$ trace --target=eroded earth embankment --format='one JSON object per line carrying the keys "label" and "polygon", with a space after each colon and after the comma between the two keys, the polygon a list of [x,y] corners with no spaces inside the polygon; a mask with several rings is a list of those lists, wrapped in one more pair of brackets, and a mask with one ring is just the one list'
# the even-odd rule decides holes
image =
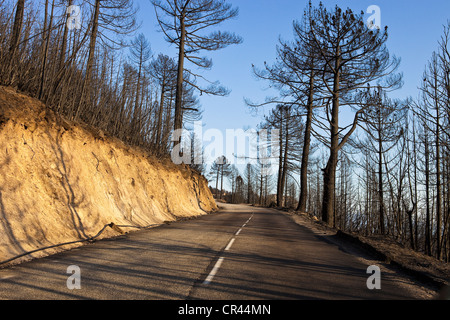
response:
{"label": "eroded earth embankment", "polygon": [[[208,187],[206,179],[184,166],[177,166],[167,161],[161,161],[136,148],[132,148],[115,139],[107,137],[102,133],[81,124],[72,123],[57,116],[38,101],[9,88],[0,87],[0,262],[37,249],[54,245],[93,237],[108,224],[123,226],[143,227],[187,217],[199,216],[218,209]],[[133,227],[104,228],[99,238],[117,236],[119,231],[135,231]],[[71,246],[64,246],[27,255],[15,262],[53,253]]]}

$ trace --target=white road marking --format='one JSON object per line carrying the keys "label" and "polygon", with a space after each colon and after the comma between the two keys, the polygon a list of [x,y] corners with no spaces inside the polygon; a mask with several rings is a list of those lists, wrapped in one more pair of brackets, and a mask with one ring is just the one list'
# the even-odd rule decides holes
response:
{"label": "white road marking", "polygon": [[[221,266],[224,260],[224,257],[220,257],[207,277],[202,284],[206,285],[210,284],[214,278]],[[252,218],[254,214],[253,212],[252,214],[248,220],[243,225],[235,234],[237,237],[242,230],[246,225],[248,223],[249,223]],[[231,247],[235,240],[234,236],[227,245],[224,250],[224,251],[228,251]]]}
{"label": "white road marking", "polygon": [[219,269],[224,259],[223,257],[220,257],[216,263],[208,276],[203,283],[204,284],[208,285],[207,284],[211,283],[211,282]]}
{"label": "white road marking", "polygon": [[225,251],[228,251],[231,247],[235,240],[235,238],[232,238],[228,244],[225,249]]}

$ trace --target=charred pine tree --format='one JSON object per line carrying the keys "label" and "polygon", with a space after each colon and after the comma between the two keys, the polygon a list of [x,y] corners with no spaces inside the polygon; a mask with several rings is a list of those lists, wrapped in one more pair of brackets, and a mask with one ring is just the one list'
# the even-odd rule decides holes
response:
{"label": "charred pine tree", "polygon": [[359,143],[359,148],[364,148],[369,156],[375,155],[373,162],[377,165],[379,208],[379,213],[378,230],[380,234],[385,234],[385,221],[384,184],[384,170],[386,155],[394,148],[405,129],[405,120],[407,116],[408,106],[407,102],[389,99],[386,92],[379,87],[371,88],[370,87],[359,94],[360,103],[360,109],[365,110],[361,113],[360,120],[360,126],[366,134],[367,138],[365,141]]}
{"label": "charred pine tree", "polygon": [[[113,0],[109,1],[95,0],[93,7],[93,11],[91,19],[91,28],[89,34],[88,54],[85,73],[80,92],[76,105],[76,110],[74,114],[74,119],[79,119],[81,115],[88,112],[92,102],[91,94],[96,91],[91,89],[91,81],[94,69],[97,44],[99,40],[108,48],[112,50],[117,50],[123,48],[125,44],[121,41],[120,37],[131,33],[135,31],[137,27],[136,18],[136,10],[133,6],[132,0]],[[117,36],[112,38],[111,34]]]}
{"label": "charred pine tree", "polygon": [[[232,33],[227,32],[215,31],[205,35],[204,31],[216,26],[230,19],[235,18],[238,14],[238,10],[234,8],[223,0],[152,0],[160,27],[166,38],[169,43],[176,45],[178,52],[178,56],[176,90],[174,124],[174,131],[183,129],[183,86],[186,81],[193,87],[199,90],[201,94],[224,95],[228,94],[228,90],[221,86],[216,82],[207,87],[200,87],[194,83],[196,78],[203,78],[201,75],[195,74],[185,68],[185,60],[202,69],[210,69],[212,66],[212,62],[209,58],[198,56],[203,51],[215,51],[226,47],[233,44],[238,44],[242,42],[241,38]],[[177,135],[180,137],[174,141],[174,146],[180,144],[181,140],[181,135]],[[186,72],[191,74],[193,82],[188,80],[185,76]]]}
{"label": "charred pine tree", "polygon": [[173,59],[166,55],[159,54],[157,58],[153,60],[150,66],[150,72],[152,76],[156,81],[158,86],[159,86],[160,94],[158,110],[156,114],[156,122],[155,129],[156,133],[154,136],[153,144],[157,150],[157,154],[161,152],[160,146],[162,145],[163,127],[163,116],[165,112],[165,105],[170,101],[170,97],[167,97],[175,86],[176,80],[176,63]]}
{"label": "charred pine tree", "polygon": [[13,66],[17,66],[18,62],[17,58],[19,49],[19,45],[21,37],[24,15],[25,4],[25,0],[18,0],[16,4],[16,9],[14,17],[14,22],[12,28],[10,41],[9,48],[9,54],[6,71],[7,78],[6,81],[7,84],[12,84],[15,82],[16,74],[16,68]]}
{"label": "charred pine tree", "polygon": [[[323,64],[323,69],[321,83],[327,90],[328,103],[325,108],[322,125],[329,133],[327,145],[329,152],[329,157],[324,172],[324,185],[322,209],[322,220],[333,227],[335,223],[335,196],[336,168],[338,160],[338,154],[357,127],[362,109],[355,108],[355,114],[352,122],[346,126],[342,126],[339,119],[339,115],[342,107],[347,106],[355,107],[355,101],[352,101],[352,94],[366,86],[393,74],[399,64],[399,59],[391,58],[385,44],[388,38],[387,27],[383,30],[379,29],[370,30],[366,25],[363,12],[356,14],[351,9],[343,10],[337,6],[333,11],[328,11],[322,4],[317,8],[313,8],[310,17],[311,35]],[[401,85],[401,76],[392,76],[382,87],[395,87]]]}

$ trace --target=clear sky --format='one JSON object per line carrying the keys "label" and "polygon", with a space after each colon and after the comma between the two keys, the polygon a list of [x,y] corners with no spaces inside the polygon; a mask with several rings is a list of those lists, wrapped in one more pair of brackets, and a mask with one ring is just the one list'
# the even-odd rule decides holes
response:
{"label": "clear sky", "polygon": [[[228,129],[256,127],[262,117],[253,117],[244,101],[244,96],[254,101],[263,102],[266,96],[274,94],[264,90],[268,83],[256,80],[252,73],[251,64],[262,68],[264,61],[271,63],[275,60],[275,49],[280,36],[287,40],[292,39],[292,22],[301,18],[309,0],[233,0],[229,2],[239,8],[239,17],[223,24],[220,29],[234,32],[244,38],[244,43],[226,48],[213,53],[204,53],[213,59],[213,69],[201,72],[208,80],[218,80],[232,92],[228,97],[215,97],[201,96],[200,100],[204,110],[203,120],[206,128]],[[450,1],[446,0],[368,0],[324,0],[326,7],[333,7],[337,4],[344,9],[348,7],[357,12],[362,10],[366,12],[369,5],[378,5],[381,10],[381,24],[389,26],[389,36],[388,47],[391,53],[403,59],[400,68],[404,75],[405,86],[394,94],[398,97],[417,96],[417,87],[420,83],[424,67],[431,54],[437,47],[437,43],[442,34],[443,26],[450,17]],[[162,33],[159,33],[154,11],[149,0],[136,0],[136,4],[140,6],[139,17],[142,21],[141,31],[145,34],[151,43],[155,55],[161,52],[172,56],[176,55],[175,49],[164,42]],[[318,5],[319,1],[314,0],[313,4]]]}

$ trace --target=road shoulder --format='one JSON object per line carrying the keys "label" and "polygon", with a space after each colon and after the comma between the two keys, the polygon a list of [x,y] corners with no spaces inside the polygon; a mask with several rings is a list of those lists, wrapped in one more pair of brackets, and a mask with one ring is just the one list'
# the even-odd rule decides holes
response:
{"label": "road shoulder", "polygon": [[402,248],[400,245],[393,244],[390,242],[367,238],[346,232],[341,231],[327,226],[316,218],[298,212],[272,209],[291,218],[294,222],[311,230],[315,235],[323,240],[336,245],[343,251],[353,255],[363,262],[369,265],[379,265],[383,272],[401,274],[403,278],[401,282],[409,290],[413,290],[424,299],[436,299],[445,290],[449,283],[446,279],[450,280],[450,267],[443,262],[435,261],[431,265],[429,257],[425,256],[424,260],[420,260],[423,264],[418,262],[423,255],[419,253],[415,252],[411,255],[411,250]]}

